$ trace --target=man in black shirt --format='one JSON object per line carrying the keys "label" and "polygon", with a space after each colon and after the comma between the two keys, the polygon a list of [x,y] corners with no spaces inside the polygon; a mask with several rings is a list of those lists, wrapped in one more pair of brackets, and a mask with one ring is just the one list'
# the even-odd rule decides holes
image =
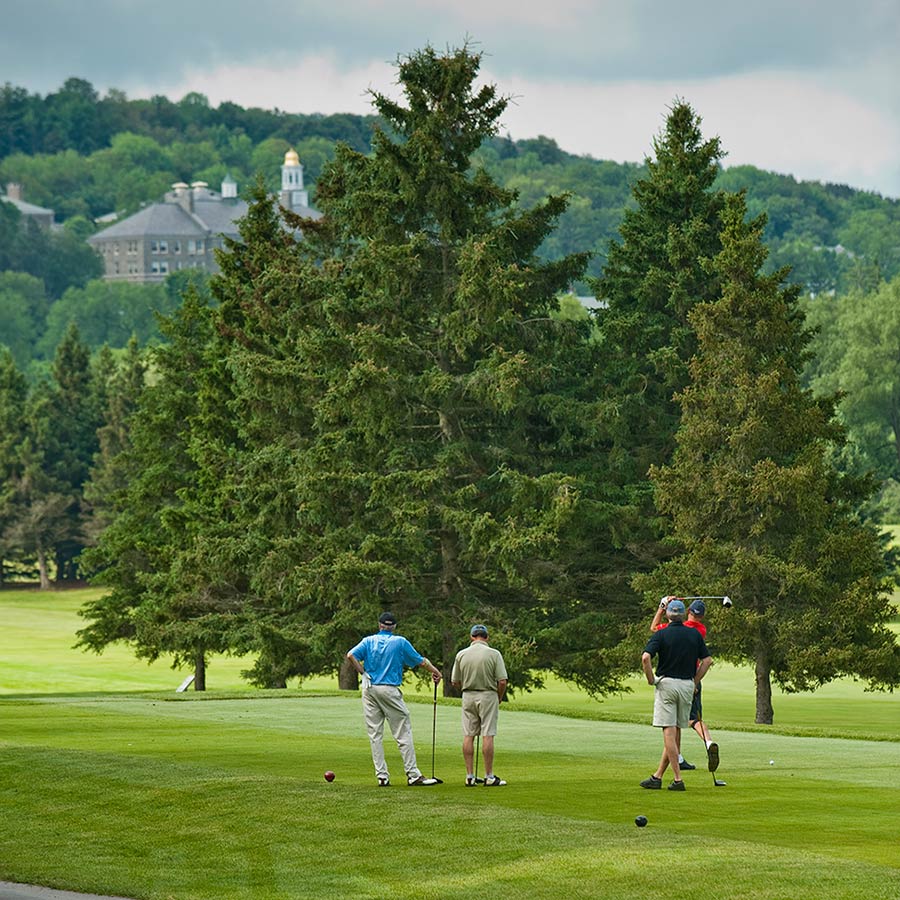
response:
{"label": "man in black shirt", "polygon": [[[694,693],[712,662],[707,646],[698,630],[684,627],[685,609],[682,601],[676,599],[669,602],[666,611],[669,627],[655,632],[646,645],[641,660],[643,670],[649,684],[655,686],[653,725],[663,729],[664,749],[656,772],[640,784],[646,789],[661,789],[662,777],[667,767],[671,766],[674,778],[668,790],[685,791],[678,760],[681,729],[689,726],[690,711]],[[653,673],[651,661],[654,656],[658,656],[656,674]]]}

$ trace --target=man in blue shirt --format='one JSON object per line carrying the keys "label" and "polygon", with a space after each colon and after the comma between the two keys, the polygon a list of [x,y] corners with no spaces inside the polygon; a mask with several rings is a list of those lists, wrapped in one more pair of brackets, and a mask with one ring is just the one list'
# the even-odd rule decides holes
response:
{"label": "man in blue shirt", "polygon": [[390,778],[383,749],[383,728],[386,720],[402,755],[408,786],[432,785],[439,783],[435,778],[424,778],[417,766],[409,712],[402,698],[401,686],[405,667],[415,668],[422,665],[430,671],[435,685],[442,679],[440,671],[426,658],[419,654],[407,639],[394,633],[397,623],[392,613],[384,612],[379,616],[379,632],[366,637],[347,653],[347,658],[362,678],[362,700],[364,716],[371,747],[372,757],[379,786],[389,786]]}

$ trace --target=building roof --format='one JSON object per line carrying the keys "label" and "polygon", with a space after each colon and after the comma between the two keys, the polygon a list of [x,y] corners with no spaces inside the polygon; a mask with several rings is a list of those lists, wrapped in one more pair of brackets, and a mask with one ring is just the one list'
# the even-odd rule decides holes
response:
{"label": "building roof", "polygon": [[194,214],[190,213],[176,202],[159,202],[148,205],[133,215],[104,229],[88,238],[90,244],[112,239],[155,237],[203,237],[210,233],[234,236],[238,234],[236,220],[244,216],[248,208],[246,202],[239,200],[230,201],[199,199],[194,202]]}
{"label": "building roof", "polygon": [[52,209],[44,208],[28,202],[10,197],[0,193],[0,200],[10,203],[16,207],[22,215],[31,216],[51,216],[55,213]]}

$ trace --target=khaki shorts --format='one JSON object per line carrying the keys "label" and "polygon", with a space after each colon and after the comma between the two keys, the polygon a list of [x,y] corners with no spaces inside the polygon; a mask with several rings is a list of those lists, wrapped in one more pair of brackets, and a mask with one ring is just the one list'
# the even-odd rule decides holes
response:
{"label": "khaki shorts", "polygon": [[694,679],[678,679],[664,676],[657,681],[655,689],[655,698],[653,716],[653,725],[659,727],[677,727],[683,729],[689,727],[690,714],[694,693]]}
{"label": "khaki shorts", "polygon": [[464,736],[496,736],[499,707],[499,698],[495,689],[486,691],[464,691],[462,702],[462,727]]}

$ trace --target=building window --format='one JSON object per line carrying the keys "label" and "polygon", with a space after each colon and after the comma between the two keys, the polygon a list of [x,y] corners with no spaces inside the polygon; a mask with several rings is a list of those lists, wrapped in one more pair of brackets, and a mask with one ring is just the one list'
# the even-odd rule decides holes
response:
{"label": "building window", "polygon": [[174,240],[172,243],[172,253],[177,254],[181,254],[181,244],[180,240]]}
{"label": "building window", "polygon": [[167,240],[159,240],[159,251],[162,255],[168,253],[168,244]]}
{"label": "building window", "polygon": [[196,253],[196,241],[192,239],[187,241],[188,247],[187,251],[190,256]]}
{"label": "building window", "polygon": [[150,242],[150,249],[152,254],[158,254],[159,250],[159,246],[158,241],[152,240]]}
{"label": "building window", "polygon": [[113,246],[113,252],[115,256],[119,256],[119,245],[120,244],[116,243]]}
{"label": "building window", "polygon": [[196,244],[197,248],[197,253],[200,254],[204,253],[205,249],[203,240],[197,240]]}

